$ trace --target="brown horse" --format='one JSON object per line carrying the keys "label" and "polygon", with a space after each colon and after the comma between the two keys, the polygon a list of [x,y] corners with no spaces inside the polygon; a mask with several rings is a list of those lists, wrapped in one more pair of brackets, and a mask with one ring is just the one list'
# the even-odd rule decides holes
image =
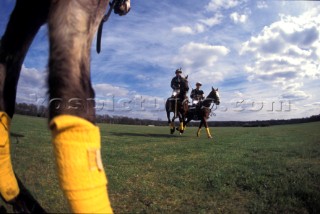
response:
{"label": "brown horse", "polygon": [[[173,96],[167,99],[165,106],[167,115],[168,123],[170,127],[170,133],[173,134],[175,130],[174,121],[178,116],[180,122],[180,126],[179,130],[181,135],[184,131],[183,126],[183,122],[185,119],[186,112],[188,111],[188,100],[187,95],[186,95],[189,90],[188,80],[188,76],[184,77],[186,78],[182,78],[182,80],[180,84],[180,93],[175,96]],[[173,112],[174,114],[171,120],[170,117],[170,113]]]}
{"label": "brown horse", "polygon": [[218,89],[214,89],[212,86],[212,90],[206,98],[195,106],[189,106],[189,110],[186,115],[186,120],[184,123],[184,129],[188,123],[192,120],[200,120],[199,129],[198,127],[197,135],[199,138],[202,125],[204,125],[205,126],[208,138],[212,138],[207,122],[207,120],[210,116],[211,110],[210,106],[211,106],[213,102],[214,104],[219,105],[220,103],[220,97],[218,91]]}
{"label": "brown horse", "polygon": [[[45,212],[24,187],[13,171],[10,156],[10,128],[11,120],[14,114],[17,86],[21,68],[29,47],[38,31],[43,24],[48,23],[49,41],[50,42],[48,67],[49,71],[48,83],[49,91],[49,125],[52,135],[52,141],[57,165],[57,169],[60,185],[69,203],[72,212],[81,213],[93,213],[97,212],[106,213],[112,212],[106,187],[107,181],[100,155],[100,129],[95,125],[94,94],[90,78],[90,52],[92,40],[109,4],[109,0],[17,0],[4,34],[0,44],[0,194],[4,201],[12,205],[15,212],[26,213],[38,213]],[[130,0],[115,0],[112,5],[119,15],[123,15],[130,10]]]}

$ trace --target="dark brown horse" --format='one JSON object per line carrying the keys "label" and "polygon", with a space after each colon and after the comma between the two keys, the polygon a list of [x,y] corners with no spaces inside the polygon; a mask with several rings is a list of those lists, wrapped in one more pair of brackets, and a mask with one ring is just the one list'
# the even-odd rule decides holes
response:
{"label": "dark brown horse", "polygon": [[[40,213],[44,211],[24,187],[15,174],[12,168],[10,154],[10,128],[11,120],[14,114],[17,86],[21,68],[29,47],[38,31],[43,24],[48,23],[49,40],[50,44],[48,68],[49,72],[48,83],[50,100],[49,105],[49,125],[52,135],[52,142],[57,165],[57,169],[60,185],[69,203],[72,212],[78,213],[94,213],[98,212],[107,213],[112,212],[106,187],[107,181],[100,155],[100,129],[95,125],[94,94],[90,78],[90,52],[92,40],[109,4],[109,0],[17,0],[4,34],[0,44],[0,194],[4,201],[12,205],[15,212],[26,213]],[[113,5],[116,12],[123,16],[130,8],[130,0],[116,0]]]}
{"label": "dark brown horse", "polygon": [[210,116],[212,103],[219,105],[220,103],[220,97],[218,91],[218,89],[214,89],[212,86],[212,89],[208,96],[202,101],[195,106],[189,106],[189,110],[186,115],[186,120],[184,123],[184,130],[186,126],[191,120],[200,120],[199,128],[198,129],[197,134],[198,138],[203,124],[205,126],[208,138],[212,138],[207,122],[207,120]]}
{"label": "dark brown horse", "polygon": [[[179,118],[180,123],[179,130],[181,135],[184,131],[183,126],[183,122],[185,119],[186,112],[188,111],[188,100],[187,95],[186,95],[189,89],[188,80],[188,76],[184,77],[186,78],[182,78],[182,80],[180,84],[180,90],[178,94],[167,99],[165,106],[167,115],[168,123],[170,127],[170,133],[173,134],[175,130],[174,119]],[[170,112],[174,113],[174,114],[171,120],[170,118]]]}

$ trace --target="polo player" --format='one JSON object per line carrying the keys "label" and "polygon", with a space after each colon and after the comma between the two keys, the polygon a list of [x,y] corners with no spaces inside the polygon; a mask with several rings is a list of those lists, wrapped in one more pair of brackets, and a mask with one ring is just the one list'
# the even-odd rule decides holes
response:
{"label": "polo player", "polygon": [[196,88],[192,90],[190,96],[192,100],[192,105],[195,106],[201,101],[204,99],[204,93],[202,89],[201,91],[200,87],[202,86],[202,83],[201,82],[197,82],[196,84]]}
{"label": "polo player", "polygon": [[172,97],[176,97],[180,92],[180,84],[182,80],[182,75],[181,77],[182,72],[181,68],[175,71],[175,74],[176,76],[172,78],[171,83],[171,87],[173,90]]}

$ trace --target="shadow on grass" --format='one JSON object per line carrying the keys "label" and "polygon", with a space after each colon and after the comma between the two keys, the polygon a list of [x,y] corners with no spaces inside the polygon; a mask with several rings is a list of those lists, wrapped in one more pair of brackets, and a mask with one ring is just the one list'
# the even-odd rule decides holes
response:
{"label": "shadow on grass", "polygon": [[128,133],[122,132],[121,133],[115,132],[108,132],[112,135],[121,137],[122,136],[140,137],[147,137],[164,138],[171,138],[182,137],[183,135],[182,136],[175,134],[163,134],[147,133],[130,133],[126,132]]}

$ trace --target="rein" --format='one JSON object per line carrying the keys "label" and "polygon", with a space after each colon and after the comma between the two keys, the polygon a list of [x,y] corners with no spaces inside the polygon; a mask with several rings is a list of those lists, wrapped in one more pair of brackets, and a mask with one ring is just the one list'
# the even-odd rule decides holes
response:
{"label": "rein", "polygon": [[[215,104],[213,104],[210,109],[210,105],[209,107],[203,106],[202,105],[201,109],[209,109],[210,110],[210,114],[208,115],[212,116],[216,116],[216,115],[212,110]],[[212,101],[210,104],[211,106]]]}
{"label": "rein", "polygon": [[110,6],[108,12],[105,14],[100,23],[99,26],[97,34],[97,38],[96,49],[97,53],[99,54],[101,50],[101,43],[102,31],[104,22],[108,21],[109,17],[110,17],[111,13],[115,6],[118,1],[121,1],[119,0],[113,0],[111,4],[110,2]]}
{"label": "rein", "polygon": [[215,104],[214,103],[210,109],[210,116],[216,116],[216,115],[212,110]]}

